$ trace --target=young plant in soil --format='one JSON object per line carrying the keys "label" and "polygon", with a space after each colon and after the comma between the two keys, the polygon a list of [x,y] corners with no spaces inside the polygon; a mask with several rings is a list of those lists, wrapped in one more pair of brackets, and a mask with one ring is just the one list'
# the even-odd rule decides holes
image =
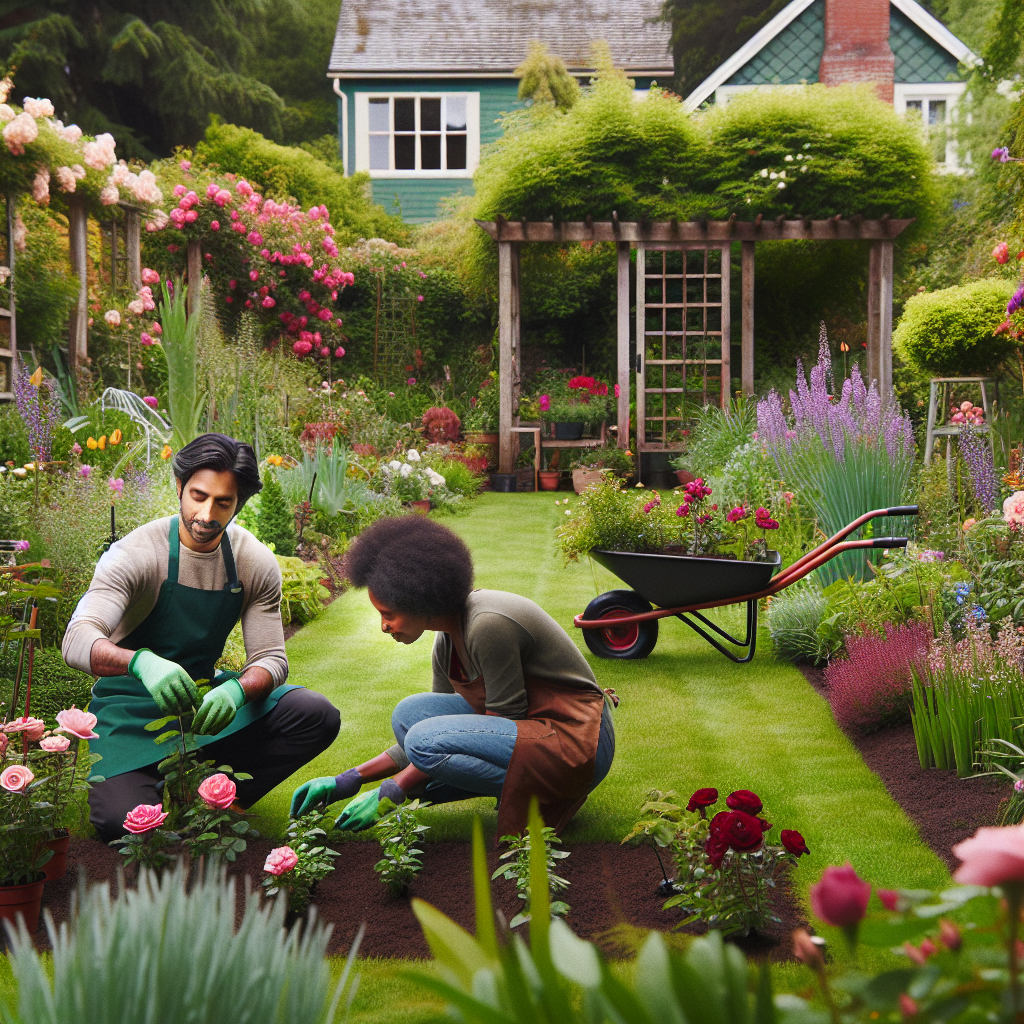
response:
{"label": "young plant in soil", "polygon": [[[531,840],[529,831],[521,835],[502,837],[502,842],[509,842],[509,849],[499,858],[507,863],[498,867],[491,876],[493,880],[501,877],[507,880],[514,880],[518,897],[525,902],[527,908],[531,907],[531,887],[530,874]],[[543,842],[549,893],[554,895],[567,889],[570,883],[554,873],[555,861],[567,858],[570,852],[552,848],[561,842],[553,828],[545,827],[541,831],[541,838]],[[570,909],[567,903],[557,900],[550,903],[550,913],[552,917],[564,917]],[[531,920],[530,910],[524,910],[515,916],[510,923],[510,929]]]}
{"label": "young plant in soil", "polygon": [[386,814],[374,828],[384,855],[374,868],[393,896],[407,896],[409,885],[423,868],[419,855],[423,852],[415,845],[430,827],[421,822],[418,812],[429,804],[416,800],[397,805],[383,799],[381,805]]}
{"label": "young plant in soil", "polygon": [[264,868],[267,875],[262,884],[268,895],[275,896],[284,891],[287,895],[290,912],[302,913],[309,904],[312,891],[318,881],[330,874],[335,868],[334,859],[339,854],[325,845],[334,831],[329,815],[320,811],[313,811],[289,822],[285,835],[286,845],[271,851]]}
{"label": "young plant in soil", "polygon": [[660,894],[668,896],[677,893],[675,880],[668,877],[660,850],[665,850],[672,861],[678,862],[681,858],[680,844],[690,840],[680,832],[685,809],[678,803],[675,791],[650,790],[641,806],[638,819],[630,832],[620,843],[635,846],[651,846],[656,856],[664,879],[657,888]]}

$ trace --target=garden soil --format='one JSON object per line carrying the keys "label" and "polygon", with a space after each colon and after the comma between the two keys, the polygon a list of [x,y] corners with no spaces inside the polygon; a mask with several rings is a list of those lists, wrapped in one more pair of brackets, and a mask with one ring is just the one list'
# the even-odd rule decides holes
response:
{"label": "garden soil", "polygon": [[[610,956],[633,956],[648,929],[668,932],[683,917],[678,910],[662,910],[664,899],[656,890],[662,877],[654,851],[608,843],[568,844],[572,856],[558,863],[558,871],[571,883],[563,898],[571,907],[567,922],[578,935],[598,942]],[[377,842],[354,840],[340,844],[335,871],[319,883],[312,898],[319,918],[333,925],[329,953],[345,954],[362,922],[367,928],[359,954],[368,957],[424,958],[430,955],[408,898],[390,896],[372,868],[381,856]],[[467,929],[475,932],[469,843],[423,843],[423,870],[409,894],[429,902]],[[58,924],[69,917],[80,866],[89,881],[116,880],[122,856],[95,840],[74,838],[69,851],[67,877],[47,884],[42,905]],[[741,948],[754,958],[791,959],[788,934],[807,923],[795,896],[784,882],[774,894],[773,910],[780,919],[766,933],[738,941]],[[274,844],[267,840],[255,840],[229,871],[237,878],[240,914],[246,876],[254,889],[260,886],[263,862]],[[523,907],[511,882],[499,880],[492,884],[496,905],[507,922]],[[49,946],[43,923],[35,939],[41,948]],[[489,851],[490,870],[498,866],[498,851]],[[705,929],[694,925],[685,932],[697,934]]]}
{"label": "garden soil", "polygon": [[[879,776],[892,796],[917,827],[923,841],[952,869],[960,862],[951,852],[952,846],[971,836],[979,827],[997,824],[1000,804],[1010,796],[1011,782],[996,776],[981,776],[958,780],[955,770],[924,769],[920,766],[912,725],[906,724],[865,735],[850,731],[846,732],[869,768]],[[811,685],[824,696],[828,694],[823,669],[801,664],[800,669]]]}

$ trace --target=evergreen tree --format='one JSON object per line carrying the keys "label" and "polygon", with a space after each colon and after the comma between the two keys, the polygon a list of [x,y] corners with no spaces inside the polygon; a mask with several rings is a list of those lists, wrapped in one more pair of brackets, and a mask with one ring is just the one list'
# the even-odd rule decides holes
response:
{"label": "evergreen tree", "polygon": [[264,477],[264,485],[260,495],[260,505],[258,528],[261,540],[266,544],[273,544],[275,553],[282,556],[294,556],[296,548],[297,538],[293,512],[285,497],[279,481],[274,473],[268,470]]}

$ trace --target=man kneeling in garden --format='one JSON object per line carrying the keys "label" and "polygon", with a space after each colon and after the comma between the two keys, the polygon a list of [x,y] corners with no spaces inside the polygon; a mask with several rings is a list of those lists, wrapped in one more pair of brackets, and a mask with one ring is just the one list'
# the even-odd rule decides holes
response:
{"label": "man kneeling in garden", "polygon": [[414,643],[427,630],[434,630],[432,692],[413,694],[400,702],[391,716],[396,745],[369,761],[335,776],[305,782],[293,795],[291,814],[302,815],[312,807],[353,796],[365,782],[385,780],[350,803],[337,823],[341,829],[364,830],[379,819],[384,798],[398,804],[413,794],[435,804],[486,795],[499,798],[498,836],[523,832],[531,797],[537,796],[545,822],[560,831],[610,770],[615,746],[610,704],[583,655],[559,624],[531,600],[511,593],[473,589],[473,566],[468,548],[455,534],[435,522],[416,515],[377,521],[354,541],[345,559],[346,576],[355,587],[367,587],[369,600],[381,616],[382,631],[403,645]]}
{"label": "man kneeling in garden", "polygon": [[[280,611],[282,576],[274,555],[248,531],[230,521],[262,486],[252,447],[214,432],[201,436],[177,452],[173,462],[181,513],[157,520],[132,531],[103,555],[66,631],[62,654],[69,665],[97,676],[90,708],[98,719],[90,750],[103,756],[96,769],[105,779],[90,791],[91,820],[104,842],[122,837],[124,818],[137,804],[160,804],[162,781],[156,766],[164,755],[146,724],[163,716],[195,713],[192,729],[205,756],[254,777],[237,783],[237,803],[245,809],[332,744],[339,730],[340,714],[322,695],[285,683],[288,670]],[[228,636],[241,618],[247,662],[241,676],[214,672]],[[200,699],[195,680],[212,680],[213,687]]]}

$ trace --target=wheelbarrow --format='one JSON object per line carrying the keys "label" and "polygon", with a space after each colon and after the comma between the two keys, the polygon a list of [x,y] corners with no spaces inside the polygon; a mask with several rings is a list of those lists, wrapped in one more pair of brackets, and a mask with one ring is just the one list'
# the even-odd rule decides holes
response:
{"label": "wheelbarrow", "polygon": [[[907,538],[887,537],[850,540],[844,539],[873,518],[918,515],[918,505],[886,508],[866,513],[780,572],[781,557],[778,552],[769,552],[774,558],[760,562],[689,556],[592,550],[590,556],[633,589],[608,591],[596,597],[574,621],[575,626],[584,630],[584,639],[591,652],[600,657],[615,659],[641,659],[647,657],[658,643],[658,620],[676,616],[726,657],[739,664],[749,663],[755,655],[759,600],[777,594],[844,551],[869,548],[884,549],[907,547]],[[700,611],[746,602],[746,632],[742,639],[734,637],[703,615]],[[721,639],[740,649],[739,655],[721,644]]]}

